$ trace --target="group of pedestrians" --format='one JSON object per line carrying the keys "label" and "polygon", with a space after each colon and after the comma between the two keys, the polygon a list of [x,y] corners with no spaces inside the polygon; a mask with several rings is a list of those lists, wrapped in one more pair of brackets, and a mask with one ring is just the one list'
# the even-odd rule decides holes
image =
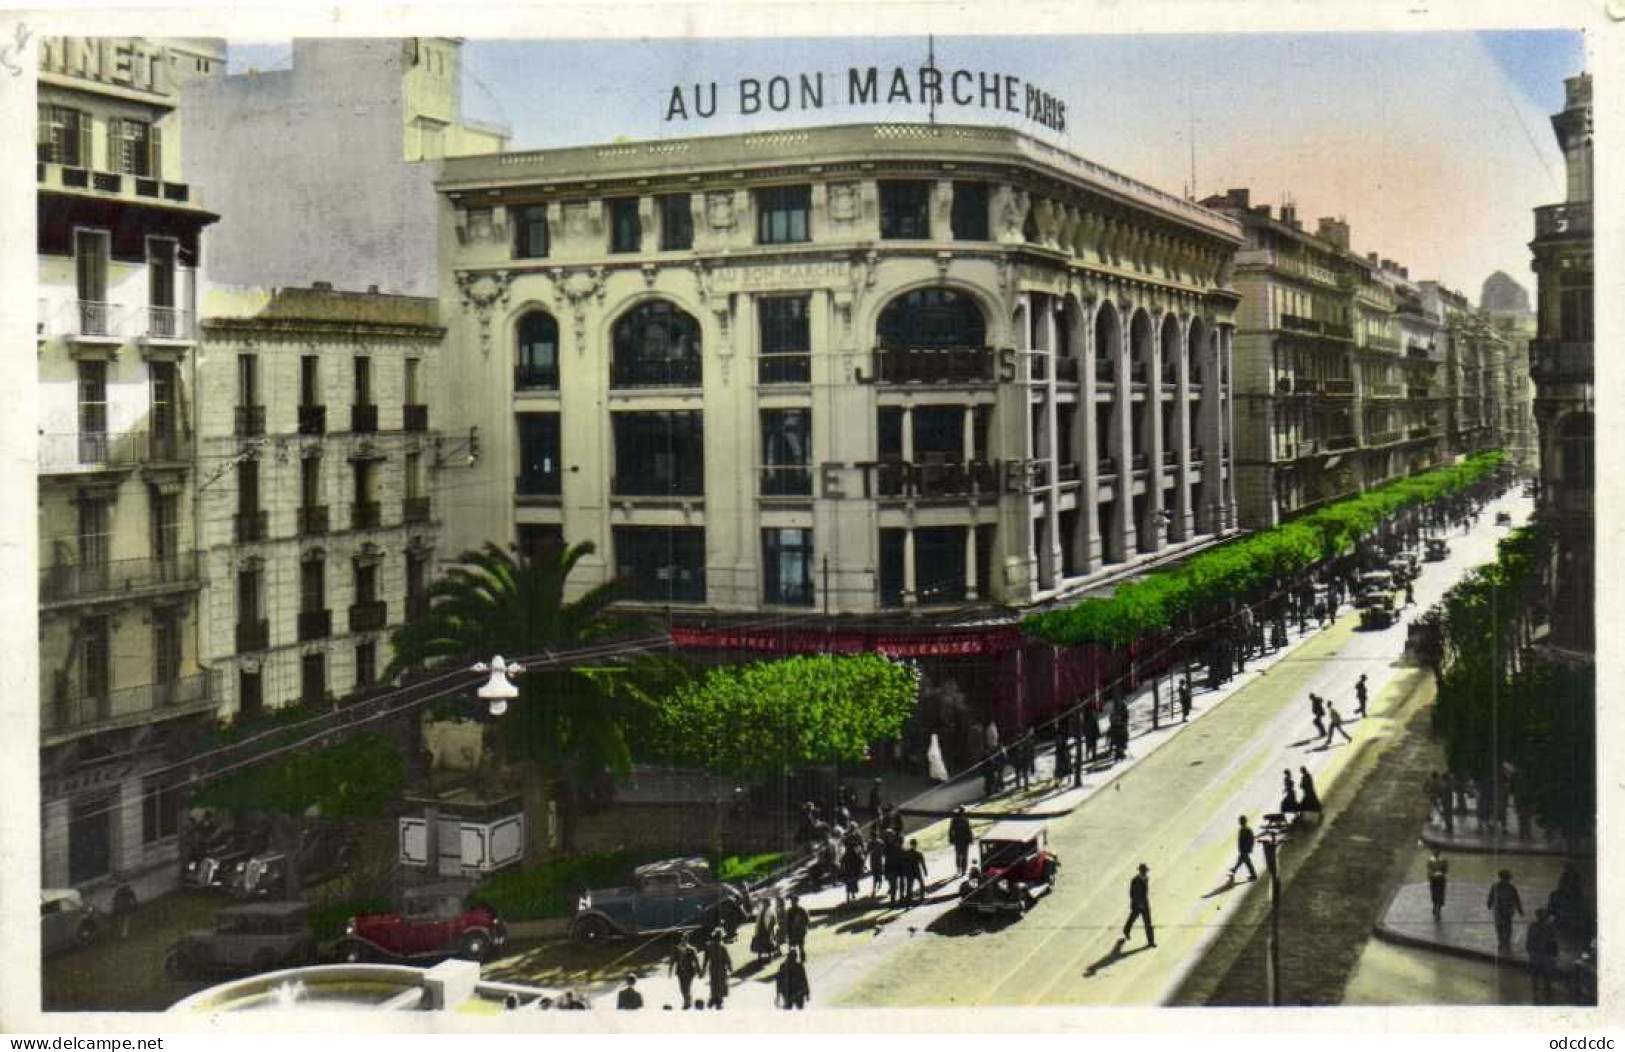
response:
{"label": "group of pedestrians", "polygon": [[1345,729],[1344,720],[1334,704],[1328,699],[1322,697],[1314,692],[1310,692],[1309,697],[1312,721],[1316,732],[1316,736],[1322,739],[1321,748],[1330,748],[1335,735],[1341,734],[1345,742],[1352,742],[1352,738]]}
{"label": "group of pedestrians", "polygon": [[[684,1010],[724,1009],[729,993],[729,980],[736,974],[724,940],[724,934],[720,928],[712,932],[703,950],[697,949],[687,932],[680,937],[668,965],[668,974],[676,976]],[[808,919],[796,896],[790,896],[790,904],[778,929],[786,934],[790,945],[775,977],[776,1002],[783,1009],[802,1009],[812,995],[805,964],[805,941]],[[635,990],[636,978],[629,976],[617,999],[617,1009],[642,1008],[642,996]],[[707,997],[695,997],[694,980],[704,977]]]}
{"label": "group of pedestrians", "polygon": [[1432,772],[1424,784],[1424,792],[1430,805],[1430,819],[1443,825],[1448,836],[1454,836],[1456,816],[1475,813],[1480,833],[1499,832],[1504,835],[1513,835],[1514,827],[1508,815],[1516,813],[1516,835],[1527,837],[1533,833],[1527,807],[1519,806],[1514,813],[1512,807],[1522,789],[1522,778],[1517,768],[1509,761],[1503,761],[1493,777],[1473,778],[1451,772]]}

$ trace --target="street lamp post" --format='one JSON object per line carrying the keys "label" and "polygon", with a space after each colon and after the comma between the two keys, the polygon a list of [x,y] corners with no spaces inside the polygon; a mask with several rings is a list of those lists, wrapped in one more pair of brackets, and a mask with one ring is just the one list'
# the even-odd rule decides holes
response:
{"label": "street lamp post", "polygon": [[[501,655],[495,655],[489,664],[481,662],[472,666],[471,671],[490,674],[487,682],[477,689],[476,695],[488,704],[490,714],[495,717],[503,715],[507,708],[507,702],[518,697],[518,691],[508,678],[523,672],[524,668],[516,663],[509,664]],[[440,874],[440,859],[438,850],[439,830],[439,808],[432,795],[426,794],[428,801],[425,805],[425,859],[426,871],[431,874]]]}
{"label": "street lamp post", "polygon": [[1279,929],[1280,881],[1278,865],[1278,848],[1287,838],[1286,820],[1284,814],[1273,813],[1264,815],[1264,823],[1255,837],[1262,848],[1270,880],[1270,927],[1267,958],[1267,977],[1271,1007],[1277,1007],[1281,1004],[1279,949]]}

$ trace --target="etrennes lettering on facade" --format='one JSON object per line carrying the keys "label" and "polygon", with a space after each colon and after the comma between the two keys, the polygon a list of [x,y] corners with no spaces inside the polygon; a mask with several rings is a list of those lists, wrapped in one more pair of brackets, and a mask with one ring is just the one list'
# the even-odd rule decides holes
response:
{"label": "etrennes lettering on facade", "polygon": [[[733,101],[736,115],[820,110],[835,106],[914,105],[947,106],[1015,113],[1056,132],[1066,131],[1066,105],[1061,99],[1015,75],[959,69],[945,70],[933,66],[889,68],[849,67],[843,75],[820,72],[740,77]],[[717,114],[719,96],[728,97],[714,81],[671,86],[663,119],[667,122],[711,118]]]}

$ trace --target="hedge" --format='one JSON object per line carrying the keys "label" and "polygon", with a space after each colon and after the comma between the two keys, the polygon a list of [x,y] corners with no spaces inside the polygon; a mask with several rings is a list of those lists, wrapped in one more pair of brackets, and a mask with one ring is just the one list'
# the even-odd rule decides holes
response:
{"label": "hedge", "polygon": [[1395,481],[1362,494],[1339,501],[1280,526],[1249,535],[1195,556],[1179,567],[1152,571],[1139,579],[1121,584],[1109,598],[1088,598],[1070,607],[1026,616],[1021,623],[1025,634],[1062,647],[1093,643],[1116,647],[1169,629],[1180,616],[1208,604],[1255,591],[1310,568],[1329,557],[1348,551],[1356,541],[1399,512],[1458,493],[1493,472],[1506,458],[1499,450],[1478,454],[1459,464]]}

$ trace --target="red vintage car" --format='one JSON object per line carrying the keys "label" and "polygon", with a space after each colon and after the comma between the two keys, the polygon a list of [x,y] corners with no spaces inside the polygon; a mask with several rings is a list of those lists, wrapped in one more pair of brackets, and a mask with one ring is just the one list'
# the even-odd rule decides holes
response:
{"label": "red vintage car", "polygon": [[337,948],[339,959],[350,962],[460,956],[480,962],[506,942],[506,928],[489,906],[478,904],[466,907],[467,887],[455,884],[437,884],[408,889],[403,895],[401,912],[359,915],[350,919]]}
{"label": "red vintage car", "polygon": [[1038,899],[1052,890],[1058,878],[1060,861],[1048,848],[1045,827],[1029,822],[1006,821],[984,832],[979,842],[979,861],[973,865],[959,890],[960,906],[983,913],[1025,913]]}

